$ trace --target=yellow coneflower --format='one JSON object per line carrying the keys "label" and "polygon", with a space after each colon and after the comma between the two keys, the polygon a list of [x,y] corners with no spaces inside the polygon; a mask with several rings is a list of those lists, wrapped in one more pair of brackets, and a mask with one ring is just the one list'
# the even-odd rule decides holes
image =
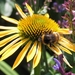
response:
{"label": "yellow coneflower", "polygon": [[[21,16],[22,17],[19,21],[14,19],[3,16],[1,17],[4,19],[12,23],[16,24],[16,28],[15,26],[9,27],[11,26],[0,26],[0,29],[4,29],[1,31],[0,32],[0,38],[2,38],[6,36],[8,36],[8,37],[3,39],[3,40],[0,41],[0,47],[6,46],[0,51],[0,55],[2,55],[0,59],[1,60],[3,60],[7,58],[17,51],[19,47],[21,47],[22,45],[23,48],[17,57],[14,63],[13,68],[13,69],[17,67],[21,62],[26,55],[27,61],[28,62],[33,59],[33,68],[35,68],[38,64],[39,63],[41,58],[42,46],[45,43],[41,42],[43,41],[38,38],[42,37],[40,38],[42,39],[43,34],[46,33],[50,33],[52,30],[53,34],[54,32],[59,34],[59,38],[58,41],[51,46],[48,44],[46,44],[52,51],[58,55],[62,54],[61,50],[62,50],[68,53],[69,54],[73,54],[70,51],[70,50],[75,52],[75,49],[73,44],[68,40],[61,35],[64,34],[70,34],[69,29],[63,29],[59,27],[59,26],[54,20],[50,19],[48,14],[43,15],[37,14],[33,14],[33,10],[31,8],[27,3],[26,6],[28,10],[30,15],[27,16],[21,9],[16,3],[15,5],[17,10]],[[71,67],[70,65],[65,58],[65,57],[63,58],[66,63]]]}

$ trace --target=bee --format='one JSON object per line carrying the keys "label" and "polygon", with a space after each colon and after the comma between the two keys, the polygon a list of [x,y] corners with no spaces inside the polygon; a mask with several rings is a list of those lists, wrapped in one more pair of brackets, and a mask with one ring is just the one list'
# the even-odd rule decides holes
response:
{"label": "bee", "polygon": [[53,32],[51,31],[50,33],[46,33],[42,35],[42,42],[45,44],[49,44],[50,46],[50,48],[53,44],[58,42],[59,38],[59,36],[60,36],[58,32]]}

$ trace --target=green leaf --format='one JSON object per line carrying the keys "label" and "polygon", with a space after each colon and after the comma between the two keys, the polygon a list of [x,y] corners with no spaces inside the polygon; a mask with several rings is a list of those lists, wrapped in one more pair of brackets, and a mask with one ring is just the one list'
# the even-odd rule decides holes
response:
{"label": "green leaf", "polygon": [[20,75],[14,70],[12,70],[10,66],[6,63],[4,61],[0,61],[0,70],[4,73],[6,74],[4,75]]}

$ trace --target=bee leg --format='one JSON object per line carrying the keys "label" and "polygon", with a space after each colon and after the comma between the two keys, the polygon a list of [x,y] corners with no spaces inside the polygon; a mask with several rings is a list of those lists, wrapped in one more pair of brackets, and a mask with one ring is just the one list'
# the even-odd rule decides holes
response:
{"label": "bee leg", "polygon": [[52,33],[52,29],[49,33],[50,35]]}
{"label": "bee leg", "polygon": [[50,48],[52,46],[51,42],[50,44]]}

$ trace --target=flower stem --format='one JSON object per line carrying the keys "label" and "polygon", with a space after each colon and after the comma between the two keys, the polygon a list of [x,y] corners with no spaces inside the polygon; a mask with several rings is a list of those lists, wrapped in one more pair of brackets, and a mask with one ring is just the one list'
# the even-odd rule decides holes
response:
{"label": "flower stem", "polygon": [[40,63],[39,63],[37,67],[34,68],[34,75],[41,75]]}
{"label": "flower stem", "polygon": [[39,9],[39,0],[36,0],[36,5],[35,12],[36,14]]}
{"label": "flower stem", "polygon": [[46,66],[45,71],[48,72],[49,72],[48,67],[47,59],[46,54],[45,45],[43,45],[43,55]]}

